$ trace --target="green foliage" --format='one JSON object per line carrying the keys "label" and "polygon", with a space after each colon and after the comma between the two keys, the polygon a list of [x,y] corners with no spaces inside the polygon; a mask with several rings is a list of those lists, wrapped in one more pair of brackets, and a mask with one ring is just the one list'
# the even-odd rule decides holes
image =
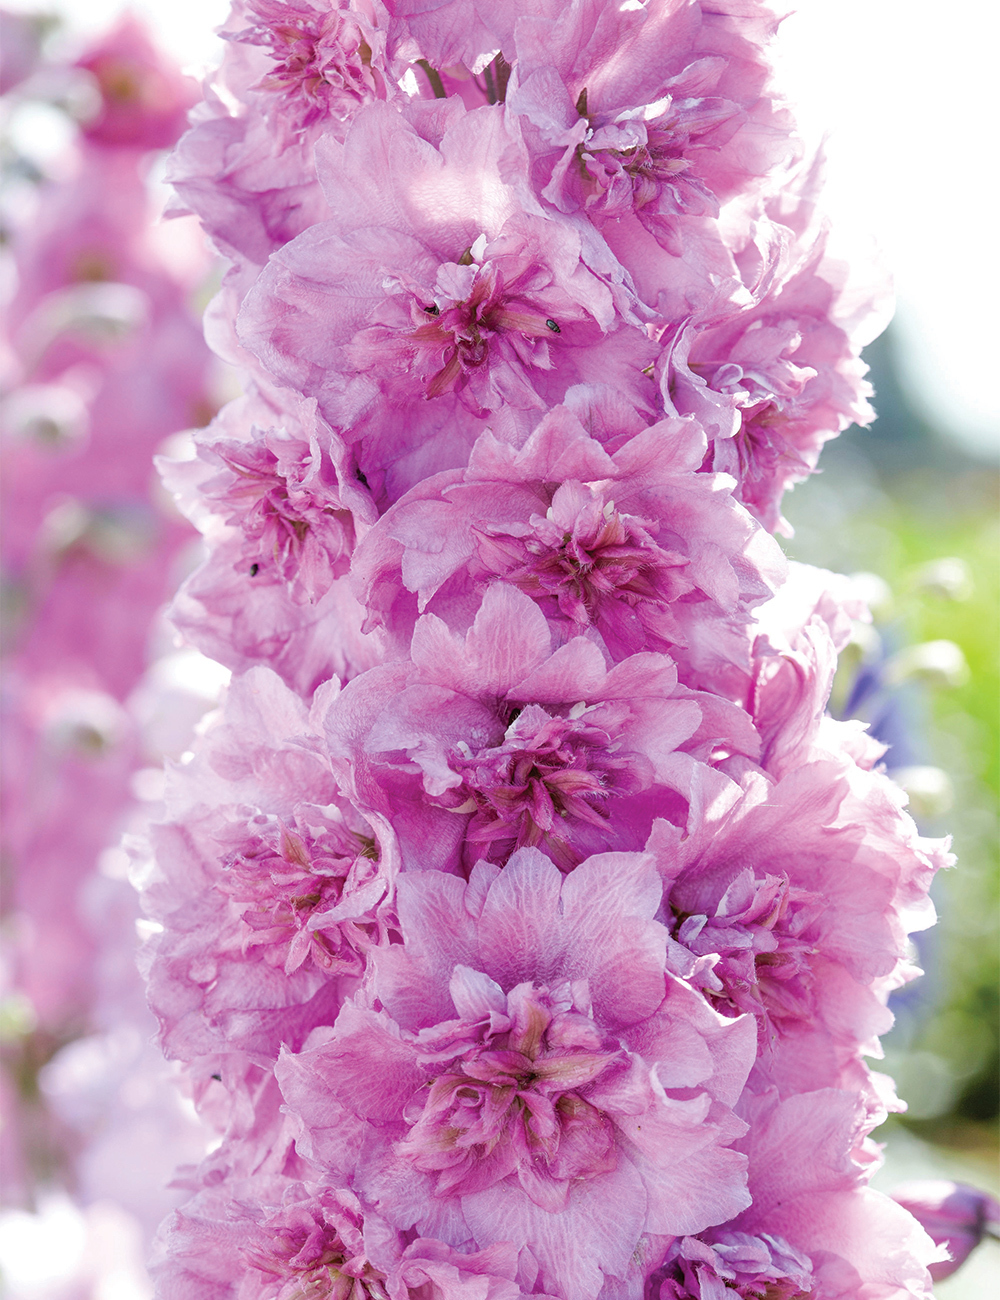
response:
{"label": "green foliage", "polygon": [[880,628],[897,647],[947,640],[959,646],[970,669],[964,681],[921,689],[927,760],[947,773],[955,793],[952,809],[920,824],[925,835],[952,834],[958,866],[939,877],[933,894],[942,919],[923,945],[928,974],[900,1004],[898,1027],[886,1038],[887,1066],[911,1105],[909,1122],[927,1136],[949,1139],[964,1125],[976,1127],[997,1117],[1000,1049],[1000,1002],[997,965],[1000,894],[997,811],[1000,806],[1000,527],[996,518],[997,476],[988,468],[960,464],[957,474],[929,466],[878,476],[853,437],[826,448],[823,473],[797,488],[789,499],[787,513],[797,532],[785,549],[794,558],[847,572],[872,571],[887,582],[892,597],[879,612]]}

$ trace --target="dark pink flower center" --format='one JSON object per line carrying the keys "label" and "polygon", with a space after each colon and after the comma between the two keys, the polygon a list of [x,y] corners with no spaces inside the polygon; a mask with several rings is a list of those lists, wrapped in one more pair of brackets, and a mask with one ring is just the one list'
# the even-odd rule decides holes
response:
{"label": "dark pink flower center", "polygon": [[744,495],[754,501],[754,488],[762,482],[768,486],[777,471],[787,470],[804,476],[810,472],[810,466],[787,436],[789,417],[774,400],[764,400],[743,409],[741,413],[741,426],[734,439],[739,460],[740,479]]}
{"label": "dark pink flower center", "polygon": [[619,601],[634,606],[648,602],[658,603],[671,597],[670,561],[676,558],[656,549],[639,521],[629,521],[616,512],[605,510],[595,520],[579,521],[572,530],[561,530],[548,520],[538,520],[534,537],[483,536],[480,557],[497,573],[533,597],[555,597],[561,613],[582,627],[598,621],[608,606]]}
{"label": "dark pink flower center", "polygon": [[250,1249],[245,1252],[246,1261],[253,1268],[271,1276],[281,1286],[274,1294],[275,1300],[389,1300],[385,1285],[385,1274],[373,1268],[363,1256],[352,1256],[334,1226],[319,1222],[308,1228],[302,1225],[272,1229],[274,1235],[269,1249]]}
{"label": "dark pink flower center", "polygon": [[330,113],[340,117],[349,106],[370,101],[374,96],[374,83],[371,66],[372,51],[354,24],[346,21],[336,9],[323,13],[312,11],[303,12],[281,0],[254,0],[253,7],[261,21],[234,35],[233,39],[266,47],[275,65],[255,88],[280,96],[292,112],[300,129]]}
{"label": "dark pink flower center", "polygon": [[262,564],[272,560],[281,580],[294,583],[309,555],[320,558],[325,579],[336,576],[340,561],[349,556],[354,545],[354,525],[351,513],[315,497],[304,488],[295,489],[281,471],[277,457],[268,448],[258,445],[236,452],[231,450],[218,452],[235,477],[220,490],[205,492],[232,509],[229,522],[239,525],[248,541],[259,544],[259,558],[252,568],[255,577]]}
{"label": "dark pink flower center", "polygon": [[585,145],[581,146],[581,166],[586,176],[594,179],[601,188],[606,188],[616,173],[623,172],[631,181],[633,206],[639,210],[657,198],[663,186],[690,168],[690,163],[684,156],[684,149],[687,142],[687,136],[666,124],[647,128],[647,141],[625,150],[604,149],[592,152]]}
{"label": "dark pink flower center", "polygon": [[375,843],[345,831],[341,843],[317,843],[311,837],[281,825],[276,835],[256,836],[225,860],[220,886],[242,909],[243,951],[260,948],[265,961],[291,973],[307,961],[328,972],[359,974],[364,966],[364,952],[379,940],[379,923],[354,921],[313,929],[308,925],[314,913],[332,909],[340,902],[349,879],[357,880],[375,870],[376,849]]}
{"label": "dark pink flower center", "polygon": [[535,359],[525,344],[527,340],[548,338],[561,332],[559,324],[539,311],[533,304],[505,291],[501,276],[483,271],[477,274],[468,298],[443,308],[436,304],[421,308],[429,319],[407,335],[408,339],[420,348],[440,354],[443,364],[428,382],[425,392],[428,399],[463,386],[472,372],[488,364],[492,350],[502,337],[509,343],[520,360],[528,364],[548,364],[547,352]]}
{"label": "dark pink flower center", "polygon": [[812,1012],[811,993],[813,977],[811,958],[816,946],[807,934],[824,905],[817,894],[792,886],[786,877],[769,876],[753,881],[749,896],[740,903],[732,901],[735,887],[727,892],[713,917],[675,912],[674,936],[695,954],[720,954],[712,973],[718,985],[704,990],[723,1014],[736,1015],[747,1012],[778,1020],[807,1018]]}
{"label": "dark pink flower center", "polygon": [[548,998],[546,991],[520,986],[527,994],[514,1009],[510,1030],[486,1034],[482,1044],[463,1053],[432,1081],[415,1123],[399,1149],[421,1170],[438,1173],[437,1194],[458,1193],[485,1188],[514,1172],[531,1198],[553,1210],[564,1204],[570,1181],[594,1177],[617,1167],[617,1155],[613,1123],[584,1096],[587,1088],[610,1067],[625,1060],[619,1048],[606,1049],[599,1030],[590,1018]]}
{"label": "dark pink flower center", "polygon": [[814,1293],[802,1290],[796,1280],[788,1278],[767,1278],[763,1276],[748,1278],[734,1277],[727,1269],[721,1275],[710,1266],[696,1265],[691,1269],[676,1270],[675,1276],[663,1279],[658,1273],[655,1281],[660,1285],[650,1293],[657,1300],[702,1300],[708,1296],[725,1295],[729,1300],[806,1300]]}
{"label": "dark pink flower center", "polygon": [[564,872],[582,860],[569,841],[576,823],[584,822],[605,829],[609,815],[607,804],[611,796],[642,786],[636,768],[642,761],[634,754],[620,752],[620,746],[606,728],[589,723],[585,715],[575,718],[551,717],[535,705],[529,706],[510,725],[502,745],[473,754],[452,756],[451,767],[463,776],[463,790],[472,800],[476,810],[466,836],[473,845],[483,845],[488,859],[504,862],[518,847],[541,847]]}

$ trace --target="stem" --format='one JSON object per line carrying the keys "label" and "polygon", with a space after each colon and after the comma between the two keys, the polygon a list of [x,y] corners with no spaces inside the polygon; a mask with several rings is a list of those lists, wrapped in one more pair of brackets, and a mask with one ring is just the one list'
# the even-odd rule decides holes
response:
{"label": "stem", "polygon": [[422,58],[416,61],[417,65],[424,71],[435,98],[447,98],[447,94],[445,90],[439,73],[429,64],[428,60]]}
{"label": "stem", "polygon": [[494,60],[497,95],[498,102],[504,102],[507,86],[512,69],[502,54],[498,53]]}

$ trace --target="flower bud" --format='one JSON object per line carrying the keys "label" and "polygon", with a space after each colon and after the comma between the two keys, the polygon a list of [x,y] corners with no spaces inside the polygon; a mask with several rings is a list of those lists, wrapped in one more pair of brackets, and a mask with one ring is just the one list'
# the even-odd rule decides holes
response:
{"label": "flower bud", "polygon": [[920,1180],[905,1183],[896,1188],[892,1194],[893,1199],[915,1216],[935,1243],[947,1246],[951,1259],[930,1264],[931,1277],[937,1282],[955,1273],[984,1237],[1000,1235],[1000,1204],[992,1195],[969,1186],[946,1180]]}

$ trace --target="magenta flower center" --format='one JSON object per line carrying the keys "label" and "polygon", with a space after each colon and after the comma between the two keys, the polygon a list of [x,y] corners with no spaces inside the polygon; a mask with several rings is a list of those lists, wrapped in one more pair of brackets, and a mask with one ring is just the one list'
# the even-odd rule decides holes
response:
{"label": "magenta flower center", "polygon": [[509,998],[525,994],[513,1011],[510,1030],[486,1034],[482,1044],[463,1053],[433,1080],[414,1126],[400,1149],[420,1170],[437,1173],[437,1194],[476,1191],[514,1173],[532,1198],[554,1210],[565,1200],[570,1180],[592,1178],[617,1166],[614,1126],[601,1110],[586,1099],[586,1091],[610,1066],[624,1062],[620,1049],[605,1050],[599,1030],[590,1017],[566,1008],[542,991],[521,985]]}
{"label": "magenta flower center", "polygon": [[631,187],[631,204],[636,209],[640,209],[657,199],[663,187],[691,168],[691,163],[684,155],[689,142],[690,132],[683,129],[678,114],[664,116],[635,131],[635,143],[628,147],[600,147],[597,140],[579,145],[578,152],[580,171],[585,183],[598,191],[595,198],[614,187],[617,179],[622,177]]}
{"label": "magenta flower center", "polygon": [[278,461],[272,452],[258,447],[253,452],[247,451],[241,461],[232,451],[219,453],[235,477],[217,496],[233,511],[229,521],[239,525],[248,541],[260,543],[259,560],[250,569],[255,577],[262,561],[273,560],[278,575],[283,581],[294,582],[310,550],[314,555],[325,556],[324,564],[330,567],[352,550],[354,538],[353,518],[349,511],[319,506],[316,494],[299,488],[297,494],[280,471]]}
{"label": "magenta flower center", "polygon": [[[597,620],[610,603],[621,601],[633,606],[663,600],[666,594],[658,582],[667,566],[639,530],[641,523],[633,523],[608,507],[591,519],[576,521],[575,528],[562,530],[549,519],[537,521],[535,537],[488,539],[489,552],[500,552],[515,561],[512,568],[495,570],[532,597],[555,597],[561,613],[582,627]],[[489,564],[490,558],[481,548],[481,556]]]}
{"label": "magenta flower center", "polygon": [[668,1277],[660,1283],[659,1300],[690,1300],[694,1297],[715,1294],[736,1300],[806,1300],[813,1292],[802,1290],[795,1278],[735,1277],[727,1270],[721,1277],[713,1268],[696,1266],[676,1270],[673,1277]]}
{"label": "magenta flower center", "polygon": [[637,755],[619,752],[619,744],[605,727],[589,722],[585,714],[576,718],[550,717],[543,709],[531,704],[511,723],[502,745],[473,754],[452,756],[451,767],[463,776],[463,788],[476,809],[466,837],[475,846],[486,846],[486,857],[502,863],[519,847],[542,847],[562,870],[569,871],[582,859],[569,842],[575,823],[588,823],[604,829],[609,816],[607,805],[609,797],[637,787]]}
{"label": "magenta flower center", "polygon": [[425,395],[431,398],[463,386],[472,372],[487,365],[493,351],[503,339],[523,363],[548,365],[547,351],[537,356],[531,352],[529,340],[545,339],[561,332],[559,324],[539,311],[533,304],[505,291],[502,276],[485,271],[479,271],[467,298],[442,308],[437,303],[421,308],[429,319],[407,336],[422,349],[439,353],[444,362],[427,384]]}
{"label": "magenta flower center", "polygon": [[281,825],[275,844],[273,836],[255,838],[227,858],[220,886],[242,909],[243,949],[260,948],[265,961],[291,972],[308,961],[323,970],[359,974],[364,965],[363,953],[376,939],[377,923],[362,925],[347,922],[318,929],[308,927],[312,914],[332,909],[340,902],[348,879],[373,871],[377,850],[372,841],[365,842],[345,831],[343,844],[318,844],[308,837]]}
{"label": "magenta flower center", "polygon": [[765,400],[743,409],[740,428],[734,439],[739,459],[740,477],[744,494],[753,498],[753,490],[760,482],[765,484],[771,480],[777,467],[796,471],[804,476],[810,472],[810,467],[787,436],[788,417],[773,400]]}
{"label": "magenta flower center", "polygon": [[816,893],[791,886],[786,876],[769,876],[751,881],[737,880],[726,892],[713,917],[675,912],[674,937],[696,954],[718,953],[721,958],[712,970],[718,986],[704,990],[723,1014],[736,1015],[748,1012],[780,1020],[807,1018],[811,1013],[814,942],[808,937],[825,904]]}
{"label": "magenta flower center", "polygon": [[302,1224],[277,1230],[270,1251],[246,1250],[247,1261],[252,1267],[282,1283],[274,1300],[388,1300],[384,1274],[373,1268],[363,1256],[353,1256],[334,1227],[328,1224],[314,1223],[308,1227]]}

